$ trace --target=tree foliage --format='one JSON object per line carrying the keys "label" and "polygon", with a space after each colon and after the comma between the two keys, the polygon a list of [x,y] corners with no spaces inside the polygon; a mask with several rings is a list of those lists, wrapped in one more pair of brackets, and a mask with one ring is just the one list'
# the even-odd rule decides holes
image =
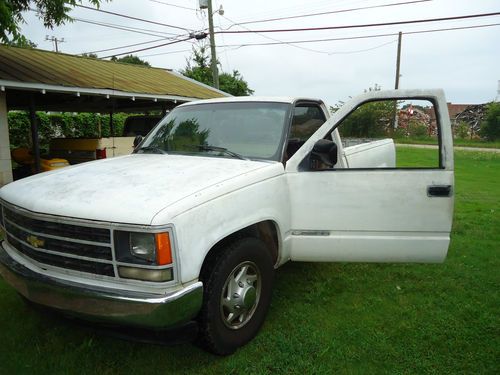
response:
{"label": "tree foliage", "polygon": [[120,58],[112,57],[111,60],[117,62],[126,63],[130,64],[141,65],[149,67],[151,67],[152,66],[148,62],[141,59],[137,56],[133,55],[127,55],[125,56]]}
{"label": "tree foliage", "polygon": [[8,45],[16,47],[25,48],[36,48],[37,46],[37,44],[36,44],[22,35],[21,35],[15,40],[13,40],[8,43]]}
{"label": "tree foliage", "polygon": [[92,58],[97,59],[98,57],[98,55],[94,53],[84,53],[80,55],[83,57]]}
{"label": "tree foliage", "polygon": [[[213,86],[213,77],[210,65],[210,58],[207,53],[207,47],[202,46],[198,49],[193,49],[193,54],[187,62],[187,67],[180,72],[185,76],[208,85]],[[235,96],[241,96],[252,95],[254,91],[249,88],[248,84],[237,70],[233,70],[233,73],[223,73],[219,75],[219,88],[223,91]]]}
{"label": "tree foliage", "polygon": [[374,138],[386,135],[388,128],[390,127],[394,112],[394,102],[389,100],[382,101],[370,102],[362,105],[344,119],[339,127],[342,137],[370,138]]}
{"label": "tree foliage", "polygon": [[500,139],[500,102],[493,102],[487,105],[487,109],[486,116],[481,128],[481,136],[485,138],[489,141],[495,141]]}
{"label": "tree foliage", "polygon": [[[36,9],[38,18],[42,20],[45,27],[51,29],[55,26],[58,26],[72,20],[68,14],[72,7],[84,1],[82,0],[2,0],[0,3],[0,42],[7,44],[18,42],[22,37],[20,30],[20,24],[25,22],[22,12],[28,11],[31,7]],[[93,5],[98,7],[101,2],[110,0],[87,0]]]}

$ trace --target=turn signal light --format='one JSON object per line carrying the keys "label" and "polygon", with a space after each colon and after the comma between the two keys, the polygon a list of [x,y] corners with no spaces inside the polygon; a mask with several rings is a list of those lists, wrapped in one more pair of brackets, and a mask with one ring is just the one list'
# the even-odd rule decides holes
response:
{"label": "turn signal light", "polygon": [[172,262],[171,242],[170,241],[169,235],[166,231],[165,233],[159,233],[155,234],[156,248],[156,261],[157,265],[164,265],[171,264]]}

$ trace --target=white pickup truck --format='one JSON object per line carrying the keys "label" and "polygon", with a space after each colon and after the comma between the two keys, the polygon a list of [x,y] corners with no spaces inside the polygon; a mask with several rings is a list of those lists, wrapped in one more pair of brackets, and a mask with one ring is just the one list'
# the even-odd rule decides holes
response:
{"label": "white pickup truck", "polygon": [[[329,119],[327,108],[320,100],[307,99],[243,97],[201,101],[181,105],[168,114],[136,148],[131,155],[91,162],[27,178],[4,186],[0,191],[0,223],[5,232],[0,248],[0,275],[30,302],[93,321],[158,330],[172,329],[196,322],[199,343],[214,353],[229,354],[252,339],[262,325],[270,302],[275,269],[288,261],[341,262],[441,262],[445,259],[449,243],[453,209],[453,158],[452,139],[445,97],[441,90],[398,90],[366,93],[349,101]],[[434,107],[438,118],[440,143],[436,166],[431,168],[399,167],[393,142],[389,139],[343,148],[337,128],[363,104],[386,99],[427,99]]]}

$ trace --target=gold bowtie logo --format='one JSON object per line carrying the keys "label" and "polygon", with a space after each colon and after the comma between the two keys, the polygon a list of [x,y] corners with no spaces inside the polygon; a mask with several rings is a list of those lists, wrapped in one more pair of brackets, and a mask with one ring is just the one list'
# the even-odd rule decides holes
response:
{"label": "gold bowtie logo", "polygon": [[37,248],[41,247],[44,245],[45,241],[41,239],[39,239],[35,236],[33,235],[29,235],[26,239],[26,241],[34,247]]}

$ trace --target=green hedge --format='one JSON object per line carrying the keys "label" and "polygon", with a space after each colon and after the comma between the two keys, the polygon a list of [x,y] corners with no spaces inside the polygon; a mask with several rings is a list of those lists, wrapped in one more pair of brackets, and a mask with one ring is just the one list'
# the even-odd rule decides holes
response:
{"label": "green hedge", "polygon": [[[99,125],[101,130],[101,137],[110,137],[110,116],[92,113],[54,113],[50,114],[43,112],[36,112],[39,129],[40,148],[48,148],[48,144],[51,138],[66,137],[83,137],[90,138],[99,137]],[[8,115],[10,142],[12,148],[30,146],[30,122],[28,113],[19,111],[10,111]],[[119,113],[113,114],[114,131],[115,135],[122,135],[124,123],[129,114]]]}

